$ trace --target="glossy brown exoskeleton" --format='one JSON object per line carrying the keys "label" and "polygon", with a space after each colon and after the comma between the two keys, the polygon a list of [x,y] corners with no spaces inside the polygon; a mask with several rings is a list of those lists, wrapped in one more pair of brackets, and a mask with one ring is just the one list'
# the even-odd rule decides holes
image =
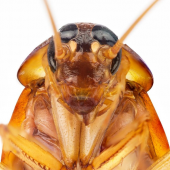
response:
{"label": "glossy brown exoskeleton", "polygon": [[[0,131],[4,144],[0,169],[25,170],[67,170],[130,170],[161,169],[162,166],[167,169],[170,167],[167,159],[169,159],[169,146],[162,126],[154,108],[147,94],[153,83],[153,76],[149,69],[139,56],[129,47],[123,44],[123,41],[135,25],[157,1],[156,1],[149,7],[120,39],[108,28],[101,25],[89,23],[74,23],[65,25],[58,32],[53,21],[47,2],[45,1],[52,23],[54,31],[54,36],[50,38],[35,49],[22,64],[18,72],[18,79],[25,87],[20,97],[8,126],[0,125]],[[166,152],[168,154],[163,157]]]}

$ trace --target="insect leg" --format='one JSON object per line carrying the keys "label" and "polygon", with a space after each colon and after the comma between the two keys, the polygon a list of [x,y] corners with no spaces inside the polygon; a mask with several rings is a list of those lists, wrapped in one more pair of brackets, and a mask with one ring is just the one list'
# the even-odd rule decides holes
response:
{"label": "insect leg", "polygon": [[116,145],[102,152],[99,156],[94,159],[91,165],[91,166],[88,167],[87,170],[93,169],[98,170],[98,169],[103,170],[111,170],[120,164],[126,156],[128,156],[131,152],[135,151],[137,147],[141,144],[141,138],[140,134],[142,129],[141,128],[136,131],[131,133],[124,139]]}
{"label": "insect leg", "polygon": [[42,170],[42,167],[49,169],[47,168],[59,170],[61,169],[63,165],[48,152],[44,150],[38,145],[20,136],[12,127],[1,125],[0,128],[0,133],[2,137],[4,145],[3,149],[5,150],[3,151],[7,151],[10,149],[11,152],[19,158],[25,162],[29,165],[35,170]]}
{"label": "insect leg", "polygon": [[[105,169],[110,170],[121,164],[120,166],[122,169],[129,168],[127,165],[126,163],[120,163],[126,161],[126,157],[128,157],[127,159],[129,163],[128,165],[131,166],[132,166],[133,163],[133,167],[136,166],[137,168],[138,164],[138,159],[140,159],[141,158],[133,154],[131,155],[129,155],[133,152],[137,152],[138,155],[139,153],[139,146],[144,145],[143,142],[143,136],[145,136],[146,134],[145,126],[140,126],[137,130],[133,130],[130,132],[125,136],[122,136],[125,134],[121,134],[122,130],[125,130],[126,128],[126,132],[134,128],[131,123],[129,126],[127,126],[121,130],[115,135],[114,134],[113,139],[116,139],[117,135],[120,140],[120,137],[123,138],[120,142],[116,144],[111,146],[107,149],[103,151],[100,155],[93,160],[92,165],[94,169]],[[146,135],[146,138],[147,140],[147,136]],[[146,143],[145,146],[146,148]]]}

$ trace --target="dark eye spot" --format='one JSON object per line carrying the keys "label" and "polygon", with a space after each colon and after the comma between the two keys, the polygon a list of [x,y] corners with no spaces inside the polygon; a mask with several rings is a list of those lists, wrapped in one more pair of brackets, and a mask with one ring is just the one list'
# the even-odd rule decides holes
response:
{"label": "dark eye spot", "polygon": [[[101,45],[107,45],[112,46],[117,42],[118,38],[111,30],[104,26],[100,25],[95,25],[92,30],[92,35],[94,39],[98,41]],[[114,75],[117,71],[119,67],[121,60],[121,49],[117,55],[117,57],[112,60],[110,71],[111,71],[112,75]]]}
{"label": "dark eye spot", "polygon": [[99,25],[95,25],[92,30],[92,34],[93,38],[97,40],[101,45],[106,45],[113,46],[116,42],[118,39],[118,38],[111,30],[104,26]]}
{"label": "dark eye spot", "polygon": [[48,63],[50,67],[52,72],[55,72],[57,67],[57,66],[55,58],[55,48],[53,39],[52,38],[49,44],[48,51],[47,50]]}
{"label": "dark eye spot", "polygon": [[117,55],[117,57],[112,60],[111,68],[111,72],[113,76],[117,71],[120,65],[122,53],[122,51],[121,49]]}
{"label": "dark eye spot", "polygon": [[78,29],[76,25],[74,24],[68,24],[66,25],[61,28],[60,29],[60,33],[61,39],[63,43],[67,43],[72,39],[76,37],[78,33]]}

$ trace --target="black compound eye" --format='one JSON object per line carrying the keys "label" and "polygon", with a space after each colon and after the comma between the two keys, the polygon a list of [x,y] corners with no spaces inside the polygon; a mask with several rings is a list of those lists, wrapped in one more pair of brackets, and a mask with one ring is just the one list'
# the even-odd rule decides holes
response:
{"label": "black compound eye", "polygon": [[54,71],[55,73],[57,66],[55,58],[55,48],[53,38],[52,38],[49,44],[48,51],[47,52],[48,62],[50,67],[53,73]]}
{"label": "black compound eye", "polygon": [[66,25],[61,28],[60,29],[60,33],[61,39],[63,43],[67,43],[72,39],[76,37],[78,33],[78,29],[76,25],[74,24],[68,24]]}
{"label": "black compound eye", "polygon": [[101,45],[106,45],[113,46],[116,42],[118,39],[118,38],[111,30],[104,26],[99,25],[95,25],[92,30],[92,35],[94,39],[98,41]]}
{"label": "black compound eye", "polygon": [[113,76],[117,71],[120,65],[122,53],[122,50],[120,50],[116,57],[112,60],[111,68],[111,72]]}
{"label": "black compound eye", "polygon": [[[118,38],[111,30],[104,26],[99,25],[95,25],[92,30],[92,35],[94,39],[98,41],[101,45],[107,45],[112,46],[117,42]],[[111,70],[112,75],[114,75],[117,71],[119,67],[121,60],[122,50],[120,50],[116,57],[112,60],[111,68],[110,72]]]}

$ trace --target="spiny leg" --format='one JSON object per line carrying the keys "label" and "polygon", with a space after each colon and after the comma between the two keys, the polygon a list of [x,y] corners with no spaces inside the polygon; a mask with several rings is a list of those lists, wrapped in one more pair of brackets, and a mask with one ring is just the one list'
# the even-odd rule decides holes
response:
{"label": "spiny leg", "polygon": [[8,154],[8,161],[10,162],[10,166],[8,167],[11,167],[10,170],[33,170],[33,168],[31,166],[24,162],[14,154],[11,152]]}
{"label": "spiny leg", "polygon": [[[120,142],[117,145],[109,147],[109,148],[104,151],[97,157],[93,160],[91,164],[87,169],[88,170],[94,169],[99,170],[112,170],[112,169],[117,167],[120,163],[120,167],[125,166],[123,169],[126,167],[128,170],[132,163],[134,163],[134,165],[137,169],[138,163],[138,159],[140,159],[140,155],[139,158],[136,155],[135,158],[136,156],[135,160],[134,158],[134,156],[132,161],[130,156],[130,161],[128,161],[128,166],[127,164],[122,165],[122,164],[126,158],[128,156],[133,152],[137,152],[137,150],[139,150],[142,143],[143,136],[145,133],[144,127],[140,127],[139,129],[130,133]],[[135,161],[137,162],[135,164],[134,161]]]}
{"label": "spiny leg", "polygon": [[99,156],[94,159],[92,163],[87,169],[88,170],[94,169],[96,170],[100,169],[101,170],[111,170],[120,164],[126,156],[128,156],[131,152],[135,151],[135,150],[141,143],[141,136],[140,134],[142,129],[138,129],[137,131],[131,133],[123,140],[118,144],[114,146],[109,148],[101,153]]}
{"label": "spiny leg", "polygon": [[2,125],[0,127],[0,133],[2,137],[4,145],[4,150],[6,151],[10,151],[19,158],[25,162],[29,165],[35,170],[40,170],[44,169],[48,170],[49,168],[52,169],[59,170],[61,169],[63,165],[48,152],[44,150],[38,145],[33,142],[27,140],[19,135],[18,134],[12,127],[9,127]]}

